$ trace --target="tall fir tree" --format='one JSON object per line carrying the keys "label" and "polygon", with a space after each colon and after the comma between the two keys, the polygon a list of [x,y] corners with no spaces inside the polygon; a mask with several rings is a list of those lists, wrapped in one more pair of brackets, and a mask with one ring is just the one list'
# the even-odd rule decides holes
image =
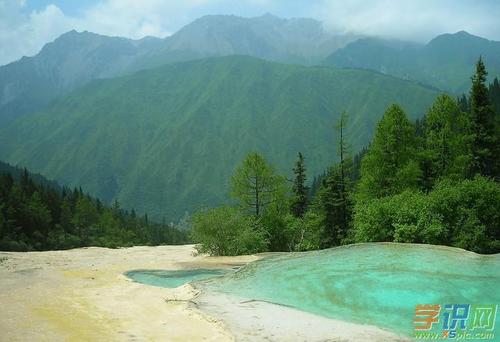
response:
{"label": "tall fir tree", "polygon": [[348,211],[351,185],[351,181],[352,159],[349,154],[349,146],[346,133],[348,118],[347,112],[343,111],[335,127],[339,136],[338,141],[338,148],[337,152],[339,157],[339,163],[338,170],[339,174],[338,193],[338,200],[335,204],[335,206],[340,207],[341,230],[347,232],[350,219]]}
{"label": "tall fir tree", "polygon": [[497,121],[500,115],[500,83],[496,77],[491,85],[490,83],[489,90],[489,97],[491,102],[495,108],[497,119]]}
{"label": "tall fir tree", "polygon": [[318,192],[315,203],[316,212],[320,215],[322,223],[321,223],[324,228],[322,239],[322,248],[326,248],[340,245],[348,235],[352,218],[352,207],[351,196],[347,196],[345,190],[342,186],[342,179],[340,165],[335,165],[330,171],[328,175],[323,181],[322,186]]}
{"label": "tall fir tree", "polygon": [[361,163],[362,159],[367,152],[367,148],[365,146],[362,150],[355,154],[352,160],[353,165],[352,166],[352,182],[356,184],[359,180],[361,176]]}
{"label": "tall fir tree", "polygon": [[498,156],[499,148],[499,143],[498,139],[494,106],[490,103],[489,90],[486,84],[488,74],[481,56],[476,65],[476,71],[472,78],[472,86],[470,94],[471,117],[473,137],[472,150],[472,174],[480,174],[486,176],[498,178],[499,167],[498,166],[499,160]]}
{"label": "tall fir tree", "polygon": [[459,107],[463,112],[470,113],[470,102],[466,95],[464,94],[463,93],[461,97],[457,97],[457,102]]}
{"label": "tall fir tree", "polygon": [[315,176],[314,177],[308,194],[309,202],[315,197],[317,193],[320,189],[323,183],[323,181],[327,176],[329,171],[322,171],[324,172],[320,174]]}
{"label": "tall fir tree", "polygon": [[421,171],[417,161],[416,138],[415,129],[400,106],[394,104],[389,107],[378,124],[373,141],[362,161],[361,170],[361,178],[358,185],[357,196],[359,200],[368,200],[396,194],[408,188],[416,188],[421,176]]}
{"label": "tall fir tree", "polygon": [[422,155],[425,160],[426,170],[423,182],[425,183],[424,190],[430,190],[436,181],[445,177],[452,178],[456,180],[465,178],[468,174],[468,170],[471,160],[471,146],[470,124],[469,115],[461,110],[459,106],[454,99],[447,95],[439,95],[429,110],[425,118],[425,131]]}
{"label": "tall fir tree", "polygon": [[293,188],[292,186],[293,197],[291,206],[291,210],[294,216],[298,218],[302,218],[307,210],[308,200],[308,194],[309,188],[305,185],[306,181],[306,171],[304,162],[304,158],[301,152],[299,152],[297,160],[295,166],[293,170],[295,177],[293,181]]}
{"label": "tall fir tree", "polygon": [[338,135],[337,152],[339,159],[338,163],[331,168],[322,179],[322,186],[318,191],[314,205],[315,211],[319,215],[323,228],[322,245],[321,247],[325,248],[342,244],[348,235],[352,218],[352,201],[353,161],[349,153],[349,147],[346,130],[348,119],[347,113],[343,112],[335,126]]}

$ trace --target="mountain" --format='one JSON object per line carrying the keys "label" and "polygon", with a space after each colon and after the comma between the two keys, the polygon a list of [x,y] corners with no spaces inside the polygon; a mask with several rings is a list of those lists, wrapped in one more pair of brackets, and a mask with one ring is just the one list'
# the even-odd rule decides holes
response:
{"label": "mountain", "polygon": [[270,15],[253,18],[217,15],[203,17],[186,26],[172,36],[162,39],[149,37],[138,40],[104,36],[88,32],[79,33],[75,31],[68,32],[47,45],[35,57],[24,57],[20,60],[0,67],[0,126],[4,126],[9,122],[25,114],[39,109],[58,96],[67,94],[95,79],[108,78],[132,73],[138,70],[154,67],[169,63],[216,56],[237,55],[248,55],[281,62],[310,64],[318,62],[340,47],[353,40],[354,36],[333,36],[325,31],[320,22],[310,19],[283,19]]}
{"label": "mountain", "polygon": [[251,18],[223,15],[209,15],[196,20],[165,40],[162,47],[152,52],[147,63],[153,63],[157,60],[165,60],[178,59],[190,57],[197,58],[234,55],[246,55],[279,62],[299,64],[313,64],[318,63],[334,51],[352,41],[357,37],[350,35],[334,35],[324,30],[322,23],[313,19],[301,18],[283,19],[267,14],[259,17]]}
{"label": "mountain", "polygon": [[500,43],[473,36],[465,32],[439,36],[426,45],[390,41],[374,38],[361,38],[350,35],[334,35],[324,30],[321,22],[306,18],[283,19],[268,14],[263,16],[251,18],[222,15],[205,16],[187,25],[171,36],[164,39],[149,37],[138,40],[105,36],[92,33],[71,31],[44,46],[35,57],[24,57],[18,61],[0,67],[0,128],[27,113],[39,110],[58,96],[65,95],[93,80],[130,74],[139,70],[157,67],[165,64],[209,57],[236,55],[247,55],[278,62],[309,65],[321,63],[342,68],[365,68],[407,79],[411,79],[453,92],[462,92],[468,89],[469,78],[479,54],[483,54],[492,79],[500,74]]}
{"label": "mountain", "polygon": [[472,35],[464,31],[456,33],[440,35],[425,45],[372,38],[361,39],[351,43],[343,48],[336,51],[325,60],[323,64],[344,68],[360,68],[369,69],[407,79],[419,81],[451,92],[460,93],[468,91],[470,83],[470,78],[474,71],[474,67],[480,55],[482,55],[490,75],[490,80],[500,76],[500,42],[492,41]]}
{"label": "mountain", "polygon": [[321,173],[335,158],[336,148],[334,124],[342,110],[348,111],[350,124],[349,137],[354,151],[366,145],[376,124],[388,105],[397,102],[407,109],[412,119],[421,116],[437,95],[436,90],[407,81],[365,70],[348,70],[280,64],[242,56],[233,56],[200,60],[168,65],[109,80],[97,80],[67,96],[56,100],[40,112],[27,115],[0,130],[0,158],[14,164],[26,166],[68,185],[81,185],[89,192],[109,202],[116,198],[126,207],[148,212],[157,218],[175,219],[201,206],[212,206],[227,201],[228,179],[245,154],[251,151],[261,152],[284,173],[289,174],[299,150],[305,155],[309,176]]}
{"label": "mountain", "polygon": [[63,95],[85,84],[94,79],[114,76],[125,71],[130,64],[148,49],[161,39],[147,38],[136,41],[123,38],[109,37],[86,32],[79,33],[71,30],[51,43],[46,44],[35,57],[24,57],[16,62],[0,67],[0,126],[4,125],[27,113],[37,110],[59,95]]}

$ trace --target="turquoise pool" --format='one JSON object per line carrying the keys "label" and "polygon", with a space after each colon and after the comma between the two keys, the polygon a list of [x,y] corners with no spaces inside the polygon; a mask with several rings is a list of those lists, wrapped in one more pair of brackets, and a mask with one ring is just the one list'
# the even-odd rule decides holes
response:
{"label": "turquoise pool", "polygon": [[[262,300],[282,304],[323,316],[365,324],[372,324],[404,335],[413,336],[416,304],[441,304],[440,321],[435,324],[432,331],[442,332],[445,304],[500,305],[500,254],[488,256],[480,255],[453,248],[423,245],[379,243],[348,246],[313,252],[282,254],[251,263],[237,271],[225,269],[203,269],[168,271],[162,270],[136,270],[125,273],[133,280],[145,284],[173,288],[189,282],[202,290],[228,294],[248,299]],[[496,336],[488,341],[500,341],[500,312],[497,317],[493,332]],[[472,315],[474,307],[469,309]]]}
{"label": "turquoise pool", "polygon": [[[444,304],[500,304],[500,254],[492,256],[484,256],[455,249],[433,246],[405,244],[391,244],[376,243],[342,247],[321,251],[298,253],[267,258],[250,264],[239,271],[214,280],[205,280],[194,284],[204,290],[221,292],[245,298],[264,300],[287,305],[309,312],[333,318],[374,325],[407,335],[412,335],[414,331],[415,308],[417,304],[441,304],[444,311]],[[496,322],[496,337],[500,339],[499,322]],[[443,328],[441,322],[432,328]]]}
{"label": "turquoise pool", "polygon": [[136,282],[160,287],[173,288],[177,287],[189,282],[211,278],[215,277],[219,277],[231,271],[226,269],[194,269],[190,270],[134,270],[126,272],[125,275]]}

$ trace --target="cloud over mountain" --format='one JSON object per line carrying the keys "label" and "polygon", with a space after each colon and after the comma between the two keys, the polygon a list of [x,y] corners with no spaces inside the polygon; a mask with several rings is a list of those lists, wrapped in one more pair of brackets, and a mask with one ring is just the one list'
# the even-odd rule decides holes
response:
{"label": "cloud over mountain", "polygon": [[204,0],[91,0],[83,2],[58,0],[0,0],[0,66],[18,59],[24,55],[31,56],[37,53],[45,43],[52,41],[65,32],[75,29],[79,31],[89,31],[106,35],[139,38],[149,35],[161,37],[167,36],[197,18],[209,14],[233,14],[241,16],[255,16],[270,12],[282,17],[313,17],[324,21],[326,26],[334,31],[424,41],[438,34],[463,30],[492,39],[500,40],[500,23],[497,19],[500,12],[500,2],[493,0],[476,1],[472,0],[403,0],[399,1],[379,0],[368,1],[360,0]]}

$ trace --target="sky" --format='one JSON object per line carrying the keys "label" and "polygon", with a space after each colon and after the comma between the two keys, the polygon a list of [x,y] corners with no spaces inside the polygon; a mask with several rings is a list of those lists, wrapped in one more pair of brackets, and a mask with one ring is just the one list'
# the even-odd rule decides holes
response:
{"label": "sky", "polygon": [[442,33],[452,33],[462,30],[486,38],[500,41],[500,0],[284,0],[0,0],[0,65],[6,64],[22,57],[35,55],[44,45],[69,30],[88,31],[106,35],[127,37],[137,39],[148,35],[160,37],[166,37],[197,18],[209,14],[231,14],[248,17],[257,16],[267,13],[286,18],[295,17],[310,17],[322,21],[326,29],[338,33],[351,33],[425,42]]}

